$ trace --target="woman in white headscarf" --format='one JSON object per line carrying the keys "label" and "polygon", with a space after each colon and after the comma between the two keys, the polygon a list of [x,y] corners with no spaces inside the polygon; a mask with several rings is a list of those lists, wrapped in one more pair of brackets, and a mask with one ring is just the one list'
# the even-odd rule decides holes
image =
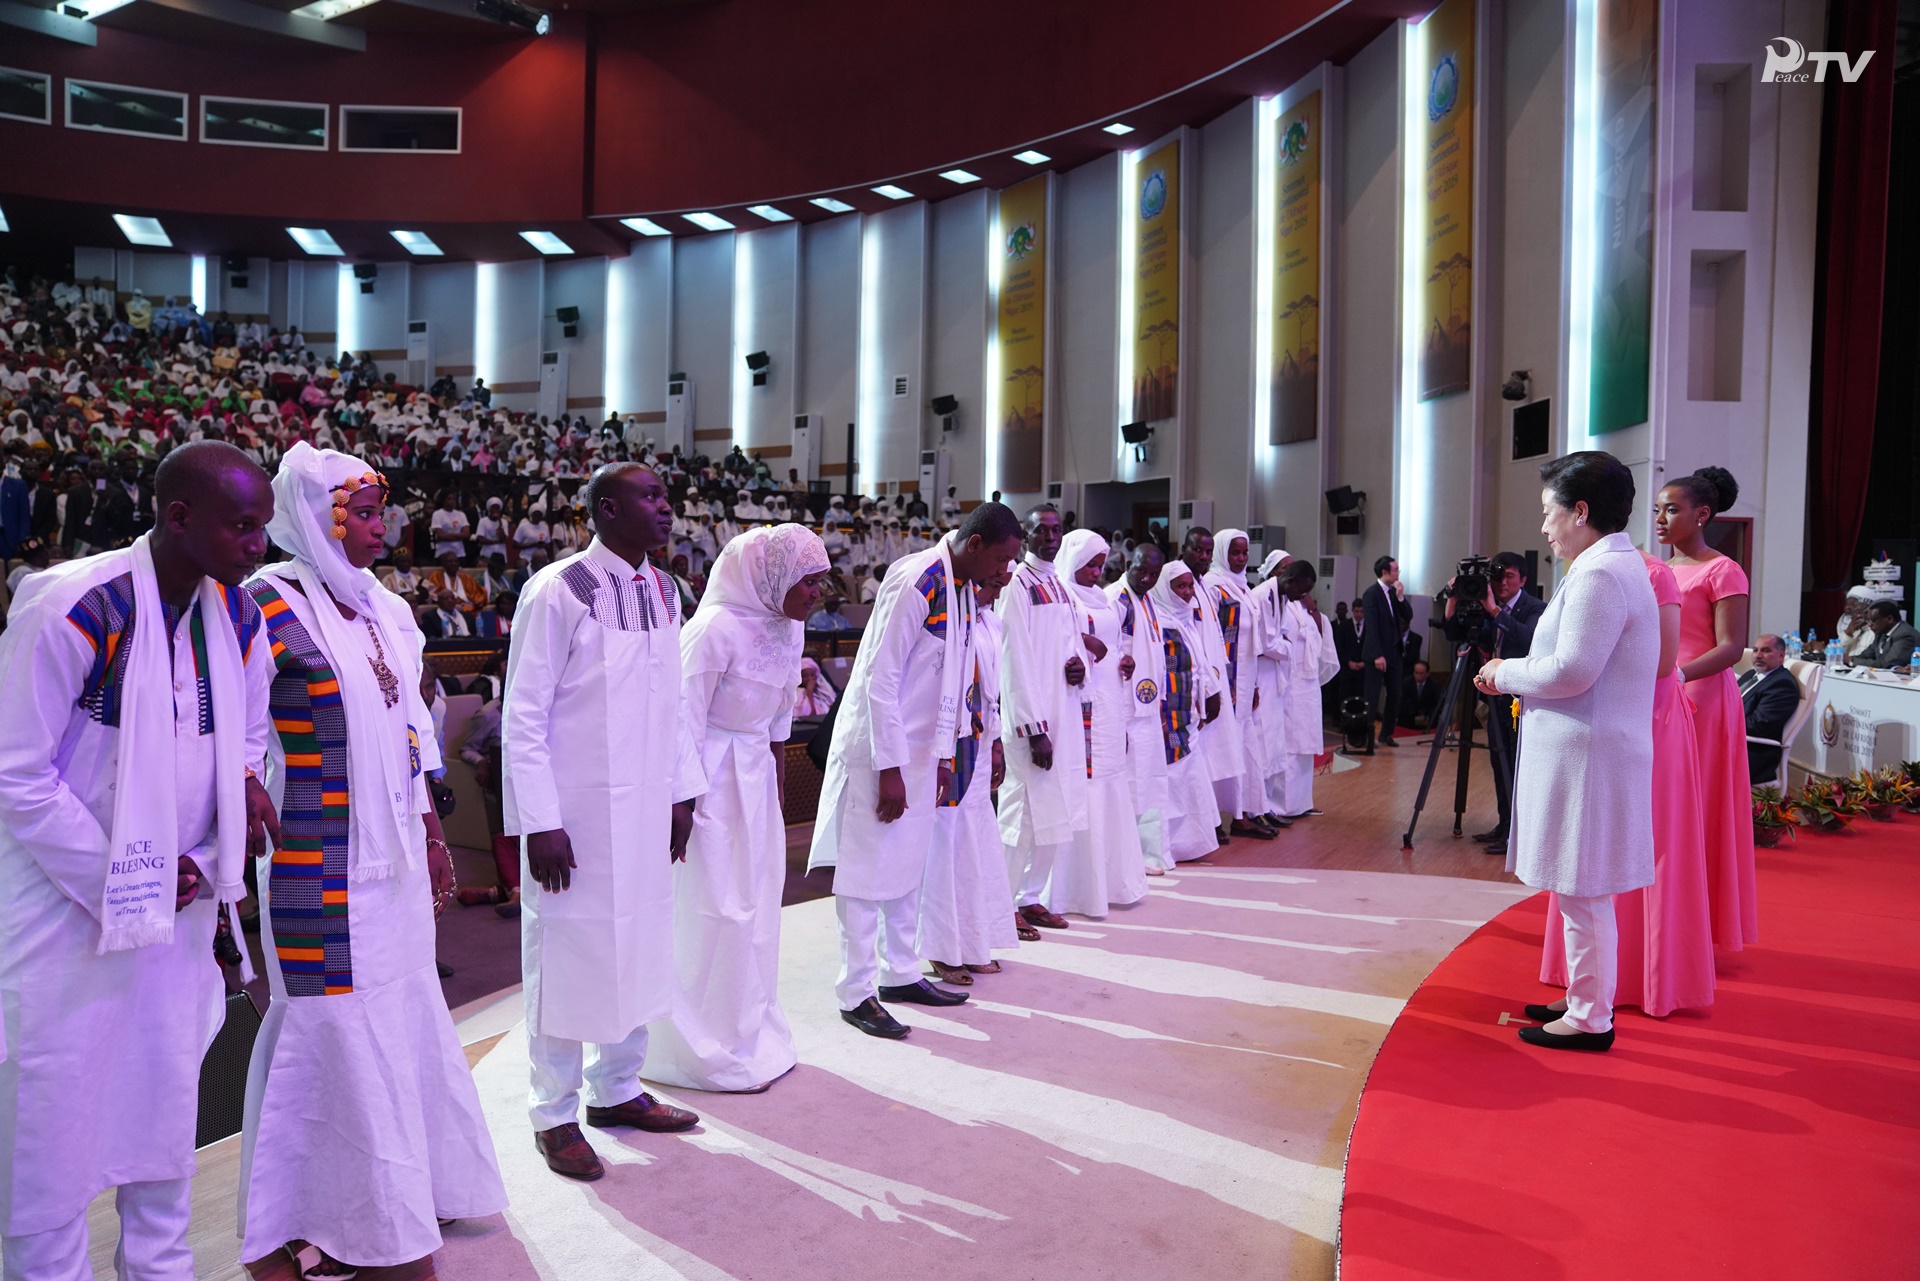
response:
{"label": "woman in white headscarf", "polygon": [[1136,817],[1138,811],[1127,752],[1127,733],[1135,662],[1121,633],[1120,610],[1099,585],[1109,549],[1106,539],[1084,527],[1066,534],[1056,558],[1057,571],[1067,585],[1089,665],[1082,689],[1088,778],[1087,825],[1074,831],[1074,853],[1057,862],[1046,893],[1051,911],[1104,918],[1110,905],[1129,905],[1146,895],[1146,869]]}
{"label": "woman in white headscarf", "polygon": [[507,1203],[467,1062],[448,1012],[435,964],[433,919],[453,892],[452,867],[423,775],[441,764],[421,688],[421,640],[408,607],[368,571],[383,549],[386,482],[360,459],[298,443],[289,451],[274,482],[275,514],[267,533],[292,559],[264,567],[247,585],[261,609],[275,665],[266,783],[281,816],[282,839],[259,883],[272,1000],[255,1044],[246,1096],[239,1209],[245,1262],[285,1248],[304,1277],[348,1276],[357,1267],[393,1266],[430,1256],[442,1244],[438,1222],[497,1214]]}
{"label": "woman in white headscarf", "polygon": [[1226,663],[1222,717],[1232,716],[1238,725],[1238,777],[1216,786],[1216,799],[1229,818],[1230,834],[1270,840],[1279,825],[1266,822],[1265,786],[1267,754],[1256,721],[1260,692],[1257,678],[1263,619],[1245,575],[1252,543],[1246,530],[1229,528],[1216,531],[1215,557],[1203,583],[1213,594],[1222,633]]}
{"label": "woman in white headscarf", "polygon": [[1166,679],[1161,701],[1163,735],[1167,762],[1168,793],[1164,826],[1169,854],[1177,862],[1200,858],[1218,847],[1215,831],[1217,804],[1207,765],[1195,751],[1194,737],[1207,697],[1216,692],[1201,628],[1206,625],[1204,613],[1196,599],[1200,588],[1190,568],[1180,560],[1169,561],[1149,594],[1160,627],[1166,659]]}
{"label": "woman in white headscarf", "polygon": [[643,1077],[666,1084],[718,1092],[759,1093],[798,1061],[777,989],[780,907],[785,877],[784,764],[804,639],[804,621],[820,604],[830,559],[819,537],[801,525],[756,526],[730,540],[714,565],[705,597],[680,637],[687,718],[699,734],[709,788],[697,812],[686,858],[675,869],[675,958],[677,983],[673,1017],[652,1026]]}

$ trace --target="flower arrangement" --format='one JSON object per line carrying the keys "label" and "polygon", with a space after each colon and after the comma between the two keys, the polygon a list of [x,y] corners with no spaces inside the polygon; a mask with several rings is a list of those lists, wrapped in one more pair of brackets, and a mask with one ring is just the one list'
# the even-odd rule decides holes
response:
{"label": "flower arrangement", "polygon": [[1865,802],[1849,790],[1843,780],[1822,781],[1818,778],[1809,778],[1790,803],[1799,820],[1811,827],[1828,832],[1843,832],[1865,809]]}
{"label": "flower arrangement", "polygon": [[1903,763],[1900,768],[1914,789],[1905,804],[1906,810],[1910,813],[1920,813],[1920,759]]}
{"label": "flower arrangement", "polygon": [[1779,787],[1768,785],[1752,789],[1752,805],[1755,842],[1757,846],[1770,848],[1778,845],[1782,839],[1792,834],[1796,824],[1793,804],[1782,797]]}
{"label": "flower arrangement", "polygon": [[1846,784],[1848,792],[1860,802],[1871,819],[1883,822],[1891,821],[1896,809],[1914,800],[1916,788],[1902,767],[1888,767],[1877,771],[1861,770]]}

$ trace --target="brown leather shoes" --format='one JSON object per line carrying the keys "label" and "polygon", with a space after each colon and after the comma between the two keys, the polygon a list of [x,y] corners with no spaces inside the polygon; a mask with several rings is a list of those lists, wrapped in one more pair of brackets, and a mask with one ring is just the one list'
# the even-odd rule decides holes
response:
{"label": "brown leather shoes", "polygon": [[610,1108],[588,1107],[586,1111],[587,1123],[598,1128],[625,1127],[660,1133],[684,1131],[700,1123],[699,1117],[690,1111],[657,1101],[650,1094],[642,1093],[634,1099]]}
{"label": "brown leather shoes", "polygon": [[1065,917],[1053,912],[1041,904],[1030,904],[1020,908],[1017,914],[1031,925],[1052,929],[1064,929],[1069,927],[1069,923]]}
{"label": "brown leather shoes", "polygon": [[567,1123],[534,1134],[536,1148],[543,1156],[550,1170],[565,1177],[583,1181],[595,1181],[604,1176],[605,1167],[583,1135],[577,1123]]}

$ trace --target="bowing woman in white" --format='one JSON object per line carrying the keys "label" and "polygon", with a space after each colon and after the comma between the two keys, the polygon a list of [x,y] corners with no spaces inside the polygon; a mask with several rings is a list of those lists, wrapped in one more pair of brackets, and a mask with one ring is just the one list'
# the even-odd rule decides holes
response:
{"label": "bowing woman in white", "polygon": [[1271,812],[1289,820],[1314,813],[1313,784],[1316,756],[1326,748],[1320,688],[1341,670],[1329,623],[1314,605],[1311,594],[1318,575],[1311,562],[1279,552],[1271,553],[1263,566],[1270,575],[1255,595],[1268,619],[1260,663],[1263,698],[1261,713],[1268,746],[1267,799]]}
{"label": "bowing woman in white", "polygon": [[1237,727],[1239,774],[1233,786],[1233,805],[1226,804],[1223,788],[1216,787],[1217,798],[1230,815],[1230,834],[1270,839],[1278,825],[1266,824],[1265,784],[1268,754],[1256,723],[1260,698],[1258,671],[1265,619],[1258,608],[1246,576],[1251,543],[1245,529],[1220,529],[1215,536],[1216,555],[1202,582],[1217,613],[1222,636],[1223,690],[1222,719],[1231,717]]}
{"label": "bowing woman in white", "polygon": [[804,641],[804,620],[818,607],[830,562],[819,537],[799,524],[752,527],[722,550],[697,613],[680,634],[685,703],[708,783],[683,860],[674,871],[675,995],[672,1018],[652,1026],[643,1077],[666,1084],[713,1091],[759,1093],[798,1061],[777,990],[781,898],[785,879],[784,762]]}
{"label": "bowing woman in white", "polygon": [[1120,630],[1120,611],[1098,584],[1109,550],[1106,539],[1089,529],[1078,529],[1065,535],[1056,562],[1071,601],[1089,664],[1081,690],[1087,779],[1087,823],[1075,832],[1073,850],[1057,859],[1047,893],[1048,908],[1101,919],[1112,905],[1131,905],[1146,897],[1145,865],[1136,817],[1127,741],[1133,675],[1137,665]]}
{"label": "bowing woman in white", "polygon": [[1175,862],[1195,860],[1218,848],[1215,831],[1218,816],[1217,799],[1205,758],[1196,751],[1195,734],[1207,700],[1215,693],[1213,669],[1207,659],[1207,634],[1219,635],[1211,614],[1203,609],[1200,589],[1191,568],[1182,560],[1168,563],[1148,596],[1161,629],[1165,660],[1165,681],[1160,704],[1164,754],[1167,765],[1166,852]]}
{"label": "bowing woman in white", "polygon": [[281,838],[259,880],[272,999],[254,1047],[246,1100],[239,1201],[243,1261],[253,1262],[285,1247],[304,1276],[327,1276],[425,1258],[441,1246],[437,1220],[483,1217],[504,1209],[507,1201],[468,1065],[445,1003],[435,963],[434,921],[453,887],[453,869],[423,774],[441,765],[430,713],[421,697],[421,639],[408,605],[379,584],[369,569],[384,546],[385,481],[359,458],[298,443],[286,454],[274,483],[276,510],[268,533],[293,559],[262,568],[246,588],[260,607],[274,664],[266,780],[280,815]]}
{"label": "bowing woman in white", "polygon": [[1147,876],[1162,875],[1174,865],[1168,838],[1168,767],[1162,723],[1162,699],[1166,684],[1166,653],[1156,608],[1150,595],[1163,569],[1163,555],[1157,545],[1144,539],[1135,546],[1126,574],[1106,590],[1116,609],[1123,650],[1135,661],[1128,687],[1127,751],[1132,789],[1131,798]]}
{"label": "bowing woman in white", "polygon": [[1549,1048],[1605,1050],[1614,1042],[1612,1003],[1617,979],[1617,934],[1611,895],[1653,884],[1652,716],[1660,648],[1659,614],[1642,557],[1623,531],[1633,509],[1634,485],[1628,468],[1606,453],[1584,450],[1542,465],[1544,531],[1554,552],[1570,564],[1540,619],[1528,657],[1488,661],[1475,680],[1482,692],[1516,695],[1522,708],[1508,869],[1528,885],[1557,892],[1569,971],[1565,1013],[1530,1004],[1526,1014],[1544,1025],[1519,1028],[1521,1040]]}
{"label": "bowing woman in white", "polygon": [[[515,613],[502,711],[503,807],[506,832],[523,839],[522,953],[536,1146],[556,1174],[583,1180],[598,1179],[605,1169],[576,1124],[583,1078],[588,1091],[587,1123],[671,1132],[697,1125],[695,1114],[654,1100],[639,1087],[650,1022],[671,1014],[674,986],[672,861],[682,857],[693,821],[692,801],[707,789],[696,739],[682,717],[680,605],[672,578],[646,560],[671,537],[671,507],[659,476],[637,463],[613,463],[596,470],[584,490],[598,535],[582,554],[548,566],[531,578]],[[598,1048],[590,1064],[583,1054],[588,1041]]]}

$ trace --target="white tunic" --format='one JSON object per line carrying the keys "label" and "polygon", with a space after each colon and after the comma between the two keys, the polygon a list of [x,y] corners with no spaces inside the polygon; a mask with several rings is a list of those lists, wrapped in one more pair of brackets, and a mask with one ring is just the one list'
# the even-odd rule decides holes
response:
{"label": "white tunic", "polygon": [[[1063,844],[1086,824],[1085,743],[1081,712],[1082,691],[1066,683],[1065,666],[1076,655],[1086,662],[1079,639],[1081,622],[1067,587],[1051,563],[1030,557],[1018,567],[997,605],[1003,625],[1001,676],[1001,713],[1007,729],[1006,772],[997,813],[1004,843],[1010,847]],[[1054,749],[1051,769],[1035,766],[1027,739],[1046,733]]]}
{"label": "white tunic", "polygon": [[523,840],[522,952],[528,1027],[532,1033],[585,1042],[616,1043],[644,1024],[670,1013],[673,987],[671,805],[706,791],[696,743],[682,715],[679,603],[672,579],[646,564],[637,571],[596,539],[585,552],[536,573],[520,601],[511,638],[502,715],[503,816],[509,836],[565,829],[577,864],[568,891],[549,895],[525,872]]}
{"label": "white tunic", "polygon": [[1074,834],[1074,850],[1057,861],[1047,892],[1047,905],[1054,911],[1104,918],[1110,905],[1137,903],[1148,892],[1128,748],[1128,726],[1132,716],[1133,680],[1121,678],[1119,666],[1130,647],[1130,638],[1120,634],[1120,610],[1102,593],[1102,606],[1092,607],[1076,592],[1071,599],[1078,623],[1107,647],[1106,656],[1097,662],[1087,653],[1086,701],[1083,705],[1087,787],[1086,824]]}
{"label": "white tunic", "polygon": [[662,1083],[703,1090],[740,1090],[778,1078],[797,1063],[791,1032],[777,995],[781,900],[785,879],[786,839],[772,753],[790,734],[793,700],[786,687],[705,670],[686,680],[689,721],[701,737],[701,760],[709,785],[696,814],[686,860],[674,867],[674,938],[676,993],[672,1018],[652,1027],[642,1076]]}
{"label": "white tunic", "polygon": [[1611,895],[1650,885],[1654,879],[1652,799],[1653,710],[1660,641],[1658,609],[1641,555],[1624,532],[1606,536],[1573,561],[1539,620],[1528,657],[1505,660],[1493,674],[1498,691],[1520,697],[1522,709],[1508,866],[1525,884],[1571,896]]}
{"label": "white tunic", "polygon": [[[946,755],[934,746],[941,701],[949,683],[945,668],[947,650],[946,579],[937,548],[892,565],[870,618],[845,689],[826,768],[808,868],[835,867],[834,894],[882,902],[899,898],[919,887],[932,841],[939,761]],[[877,814],[879,772],[900,767],[907,793],[907,810],[892,823],[880,823]],[[972,588],[967,585],[954,592],[964,630],[957,660],[970,664]]]}
{"label": "white tunic", "polygon": [[[177,789],[179,850],[210,875],[215,863],[214,741],[208,692],[191,643],[197,602],[172,630],[173,688],[133,691],[122,686],[112,657],[137,625],[128,575],[132,551],[106,552],[13,615],[0,649],[0,903],[0,1001],[10,1053],[0,1070],[0,1231],[15,1236],[50,1230],[74,1220],[100,1191],[118,1184],[191,1178],[201,1060],[221,1024],[224,983],[211,949],[216,920],[211,881],[176,920],[173,942],[97,954],[118,761],[120,699],[172,696],[176,726],[169,766]],[[258,615],[248,599],[241,606],[240,638],[247,683],[247,760],[258,760],[265,745],[269,666],[257,637]]]}
{"label": "white tunic", "polygon": [[[1218,592],[1204,582],[1197,582],[1193,605],[1197,615],[1198,651],[1193,655],[1196,683],[1200,690],[1195,713],[1194,747],[1210,780],[1236,786],[1243,769],[1244,754],[1239,721],[1235,715],[1233,691],[1229,683],[1229,663],[1220,617]],[[1216,694],[1220,696],[1219,714],[1205,724],[1206,700]]]}

